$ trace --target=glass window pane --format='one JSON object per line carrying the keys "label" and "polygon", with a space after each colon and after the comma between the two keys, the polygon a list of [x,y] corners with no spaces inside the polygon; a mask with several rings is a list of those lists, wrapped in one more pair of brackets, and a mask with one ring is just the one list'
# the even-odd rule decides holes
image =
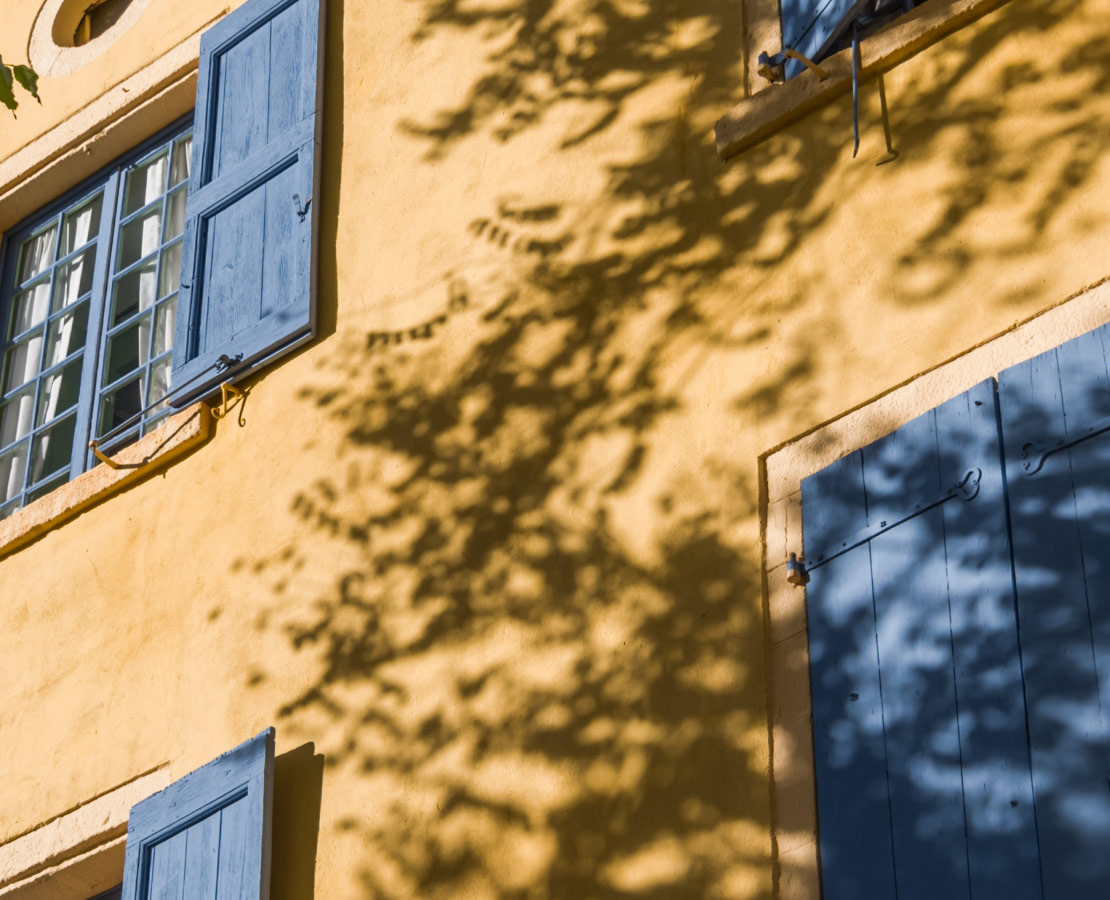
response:
{"label": "glass window pane", "polygon": [[27,434],[31,428],[33,403],[33,392],[29,389],[11,399],[0,408],[0,448],[6,447]]}
{"label": "glass window pane", "polygon": [[17,500],[0,508],[0,520],[5,519],[21,508],[20,504]]}
{"label": "glass window pane", "polygon": [[167,296],[177,290],[180,284],[183,248],[183,242],[178,242],[164,251],[162,255],[162,265],[160,283],[159,298]]}
{"label": "glass window pane", "polygon": [[58,266],[55,284],[53,311],[57,311],[75,302],[91,290],[96,256],[96,247],[93,246],[70,261]]}
{"label": "glass window pane", "polygon": [[72,455],[76,416],[72,416],[50,427],[35,437],[33,446],[31,482],[35,483],[60,471],[69,468]]}
{"label": "glass window pane", "polygon": [[29,446],[29,442],[25,441],[15,448],[0,456],[0,501],[5,501],[19,494],[23,490]]}
{"label": "glass window pane", "polygon": [[65,256],[97,237],[101,217],[102,195],[99,194],[77,209],[66,213],[63,221],[61,249],[60,255]]}
{"label": "glass window pane", "polygon": [[152,260],[116,281],[114,303],[111,324],[113,326],[120,323],[135,313],[149,308],[154,302],[156,270],[155,262]]}
{"label": "glass window pane", "polygon": [[36,425],[40,426],[73,408],[78,402],[80,389],[82,364],[83,360],[79,357],[61,369],[43,378],[41,384]]}
{"label": "glass window pane", "polygon": [[62,315],[51,322],[48,331],[45,366],[49,367],[60,362],[68,356],[84,348],[87,334],[89,311],[89,303],[85,302],[73,310]]}
{"label": "glass window pane", "polygon": [[125,329],[110,339],[108,349],[104,383],[109,384],[131,372],[147,361],[150,335],[150,317],[148,314],[131,326]]}
{"label": "glass window pane", "polygon": [[17,267],[17,285],[22,284],[45,271],[53,262],[57,230],[55,225],[51,225],[48,229],[26,240],[21,246],[19,256],[19,263]]}
{"label": "glass window pane", "polygon": [[12,347],[7,351],[5,363],[4,394],[33,379],[40,370],[40,363],[42,352],[43,338],[41,332]]}
{"label": "glass window pane", "polygon": [[119,267],[124,268],[157,250],[161,243],[160,238],[162,222],[161,204],[153,210],[137,219],[130,222],[121,229],[120,238]]}
{"label": "glass window pane", "polygon": [[13,337],[20,334],[43,320],[47,316],[50,290],[49,281],[45,281],[15,296],[13,303],[13,314],[11,331],[9,336]]}
{"label": "glass window pane", "polygon": [[[154,404],[166,396],[169,390],[172,361],[170,357],[156,364],[151,369],[150,382],[148,400],[148,405]],[[164,407],[164,403],[158,410],[153,411],[151,415],[155,415]]]}
{"label": "glass window pane", "polygon": [[162,153],[156,158],[129,172],[126,177],[125,198],[123,215],[129,215],[158,198],[165,191],[166,183],[167,153]]}
{"label": "glass window pane", "polygon": [[190,173],[192,135],[188,135],[176,141],[173,150],[170,178],[170,187],[175,186],[187,180]]}
{"label": "glass window pane", "polygon": [[167,201],[167,209],[165,225],[165,232],[163,240],[167,242],[184,233],[186,198],[186,189],[183,187],[169,197]]}
{"label": "glass window pane", "polygon": [[137,378],[132,381],[105,395],[102,399],[97,434],[102,435],[108,432],[120,424],[138,414],[142,407],[142,378]]}
{"label": "glass window pane", "polygon": [[172,349],[176,324],[176,297],[158,306],[154,338],[153,356],[157,356]]}

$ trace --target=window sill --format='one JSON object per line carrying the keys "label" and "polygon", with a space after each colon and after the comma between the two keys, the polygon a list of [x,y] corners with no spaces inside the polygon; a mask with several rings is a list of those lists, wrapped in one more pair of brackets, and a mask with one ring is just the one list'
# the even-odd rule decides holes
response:
{"label": "window sill", "polygon": [[170,770],[165,762],[146,774],[94,798],[0,845],[0,900],[82,900],[120,883],[124,862],[125,840],[130,809],[133,804],[170,783]]}
{"label": "window sill", "polygon": [[198,402],[169,418],[158,428],[113,456],[113,460],[126,468],[114,469],[105,464],[100,464],[43,497],[24,507],[0,522],[0,556],[6,555],[35,540],[46,532],[106,498],[122,491],[187,454],[205,442],[211,434],[213,419],[207,404]]}
{"label": "window sill", "polygon": [[[822,81],[814,72],[807,70],[786,82],[767,86],[737,104],[717,122],[715,130],[718,157],[725,160],[766,139],[792,122],[825,105],[849,91],[851,86],[851,52],[845,50],[823,61],[821,65],[830,75]],[[1005,4],[1007,0],[932,0],[896,20],[889,27],[860,42],[861,80],[872,78],[913,56],[940,39]],[[779,47],[764,47],[769,52],[776,52]]]}

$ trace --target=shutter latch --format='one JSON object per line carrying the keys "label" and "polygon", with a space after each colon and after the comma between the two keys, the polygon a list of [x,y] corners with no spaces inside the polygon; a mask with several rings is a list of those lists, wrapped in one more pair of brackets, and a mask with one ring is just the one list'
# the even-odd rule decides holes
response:
{"label": "shutter latch", "polygon": [[294,205],[294,208],[301,222],[304,222],[309,210],[312,201],[311,197],[302,203],[300,196],[295,192],[292,197]]}

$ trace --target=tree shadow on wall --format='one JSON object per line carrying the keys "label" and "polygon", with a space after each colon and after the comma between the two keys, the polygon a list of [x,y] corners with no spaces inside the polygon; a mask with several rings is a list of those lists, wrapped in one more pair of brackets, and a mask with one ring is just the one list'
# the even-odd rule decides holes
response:
{"label": "tree shadow on wall", "polygon": [[[474,211],[467,237],[503,261],[494,304],[477,303],[466,283],[444,275],[444,312],[393,331],[333,336],[327,359],[300,399],[341,428],[344,438],[328,477],[302,485],[289,504],[312,538],[261,559],[240,559],[272,588],[289,641],[317,665],[318,676],[282,710],[291,727],[343,735],[323,749],[330,765],[357,770],[374,796],[372,808],[343,822],[365,851],[365,892],[373,897],[750,898],[769,894],[769,822],[755,460],[760,446],[736,462],[732,446],[694,447],[684,429],[699,398],[688,387],[710,355],[748,352],[777,338],[783,318],[829,288],[816,274],[776,293],[722,291],[738,272],[758,288],[833,214],[841,195],[875,170],[836,168],[849,143],[844,102],[816,114],[804,142],[788,131],[751,159],[720,167],[704,135],[733,97],[741,28],[739,4],[723,0],[567,7],[544,1],[483,6],[418,0],[425,12],[417,41],[475,28],[497,43],[462,104],[402,127],[426,141],[430,166],[481,134],[512,143],[572,102],[594,110],[593,117],[567,131],[557,152],[573,153],[619,128],[629,139],[621,156],[597,155],[602,189],[587,206],[539,194]],[[946,127],[975,131],[986,155],[968,159],[968,184],[987,183],[1001,153],[991,124],[1000,107],[953,98],[1012,22],[1001,19],[978,30],[963,68],[907,88],[906,143],[928,155]],[[820,334],[808,328],[777,349],[775,367],[732,386],[737,434],[761,417],[802,424],[812,421],[807,390],[840,326],[831,320]],[[968,264],[940,225],[924,232],[904,266],[941,259],[934,282],[891,302],[920,302]],[[1051,159],[1046,183],[1081,190],[1086,141],[1070,142],[1066,129],[1054,136],[1067,160]],[[674,78],[686,85],[679,100],[650,117],[630,109],[643,92]],[[941,221],[955,227],[971,214],[977,201],[956,184],[939,186]],[[1049,15],[1049,2],[1029,0],[1021,27]],[[1107,50],[1090,47],[1082,65],[1096,70]],[[1053,216],[1050,190],[1028,215]],[[1089,133],[1110,137],[1110,123],[1094,119]],[[1019,244],[960,252],[1019,253]],[[1013,170],[1015,182],[1044,173]]]}

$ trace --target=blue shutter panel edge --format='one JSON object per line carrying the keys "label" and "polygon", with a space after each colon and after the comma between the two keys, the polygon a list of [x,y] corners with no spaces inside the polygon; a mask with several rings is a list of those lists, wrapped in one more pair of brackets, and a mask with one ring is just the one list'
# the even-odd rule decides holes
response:
{"label": "blue shutter panel edge", "polygon": [[[812,573],[807,594],[821,870],[824,900],[916,900],[938,896],[998,900],[1040,900],[1040,884],[1006,525],[994,381],[988,380],[805,480],[802,487],[804,542]],[[957,498],[929,506],[974,468],[981,471],[980,491],[970,500]],[[891,526],[823,565],[815,554],[840,547],[843,540],[889,522]]]}
{"label": "blue shutter panel edge", "polygon": [[[781,18],[784,47],[793,49],[817,62],[840,31],[839,27],[846,18],[858,16],[869,5],[868,0],[783,0]],[[784,78],[792,78],[803,70],[804,64],[789,58],[784,65]]]}
{"label": "blue shutter panel edge", "polygon": [[270,832],[275,731],[272,727],[133,806],[130,814],[126,846],[122,900],[148,900],[153,897],[175,897],[179,900],[267,900],[269,892]]}
{"label": "blue shutter panel edge", "polygon": [[[220,381],[238,378],[311,340],[316,331],[316,236],[318,232],[319,157],[321,118],[324,0],[248,0],[201,36],[194,137],[172,379],[176,407],[213,391]],[[221,359],[236,361],[230,373]]]}

